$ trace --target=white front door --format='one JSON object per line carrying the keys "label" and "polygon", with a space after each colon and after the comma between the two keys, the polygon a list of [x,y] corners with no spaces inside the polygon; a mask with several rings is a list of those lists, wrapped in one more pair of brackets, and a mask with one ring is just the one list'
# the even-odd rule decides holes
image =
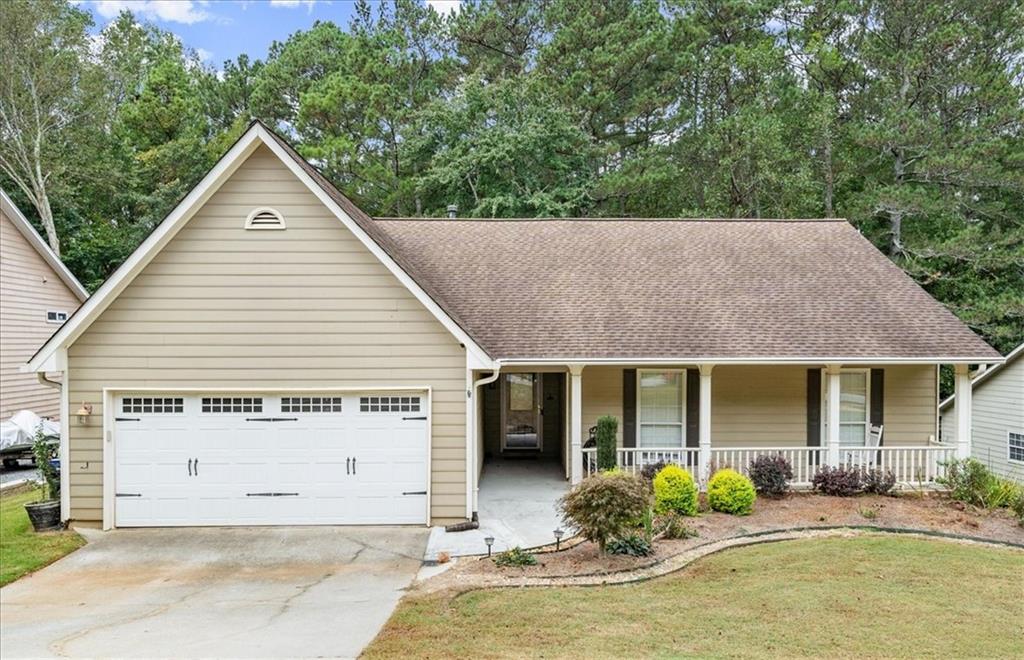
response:
{"label": "white front door", "polygon": [[115,526],[326,524],[424,524],[427,520],[427,394],[419,391],[335,395],[233,393],[209,395],[163,393],[114,395]]}

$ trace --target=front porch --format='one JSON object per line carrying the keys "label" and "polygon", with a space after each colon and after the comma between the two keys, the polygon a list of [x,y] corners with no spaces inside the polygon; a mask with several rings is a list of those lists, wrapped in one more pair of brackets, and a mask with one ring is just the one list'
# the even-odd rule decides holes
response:
{"label": "front porch", "polygon": [[[713,471],[727,466],[745,473],[755,457],[768,454],[785,456],[794,470],[793,487],[807,487],[821,465],[890,470],[903,487],[934,487],[946,461],[969,455],[970,433],[964,433],[957,445],[940,444],[937,439],[938,364],[909,362],[858,364],[755,364],[625,365],[593,364],[503,366],[500,374],[473,372],[473,429],[473,510],[483,515],[485,498],[478,489],[485,458],[542,454],[563,464],[565,479],[574,484],[596,471],[596,448],[586,446],[598,418],[609,414],[619,420],[617,465],[635,472],[652,463],[669,462],[687,466],[703,488]],[[957,397],[970,397],[966,365],[957,365]],[[966,418],[957,421],[969,430],[969,405],[964,405]]]}

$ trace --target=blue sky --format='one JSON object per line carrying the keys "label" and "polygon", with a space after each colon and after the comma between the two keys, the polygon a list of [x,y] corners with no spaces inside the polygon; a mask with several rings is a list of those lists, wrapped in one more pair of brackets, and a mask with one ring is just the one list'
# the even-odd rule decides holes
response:
{"label": "blue sky", "polygon": [[[178,35],[186,45],[196,50],[205,61],[219,69],[225,59],[233,59],[243,52],[254,58],[264,59],[273,40],[282,41],[294,32],[307,29],[317,20],[329,20],[346,27],[354,10],[354,2],[347,0],[83,0],[79,5],[91,12],[98,28],[102,28],[123,9],[131,10],[141,20],[151,22]],[[424,0],[441,12],[457,10],[457,0]]]}

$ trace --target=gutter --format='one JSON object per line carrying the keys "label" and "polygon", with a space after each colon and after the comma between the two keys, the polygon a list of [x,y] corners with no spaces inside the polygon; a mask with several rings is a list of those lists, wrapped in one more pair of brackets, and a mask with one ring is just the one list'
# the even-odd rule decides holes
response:
{"label": "gutter", "polygon": [[[480,387],[494,382],[499,378],[501,365],[496,360],[491,375],[472,381],[472,395],[470,401],[474,407],[472,412],[473,428],[468,430],[471,438],[468,460],[473,475],[472,512],[472,522],[477,525],[477,516],[479,485],[480,477],[478,463],[479,439],[477,435],[479,426],[476,413],[477,395]],[[465,529],[476,529],[475,525]]]}

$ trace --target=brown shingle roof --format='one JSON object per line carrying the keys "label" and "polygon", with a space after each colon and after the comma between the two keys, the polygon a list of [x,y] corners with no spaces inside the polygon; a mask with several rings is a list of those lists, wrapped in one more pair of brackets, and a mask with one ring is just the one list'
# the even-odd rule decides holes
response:
{"label": "brown shingle roof", "polygon": [[997,353],[842,220],[540,219],[500,220],[373,219],[357,207],[277,134],[265,126],[281,146],[341,208],[411,276],[430,297],[492,357],[497,359],[594,358],[652,359],[749,358],[815,359],[834,358],[999,358]]}
{"label": "brown shingle roof", "polygon": [[863,358],[979,358],[999,355],[843,220],[469,220],[377,219],[371,221],[423,282],[492,357],[504,359],[561,358]]}

